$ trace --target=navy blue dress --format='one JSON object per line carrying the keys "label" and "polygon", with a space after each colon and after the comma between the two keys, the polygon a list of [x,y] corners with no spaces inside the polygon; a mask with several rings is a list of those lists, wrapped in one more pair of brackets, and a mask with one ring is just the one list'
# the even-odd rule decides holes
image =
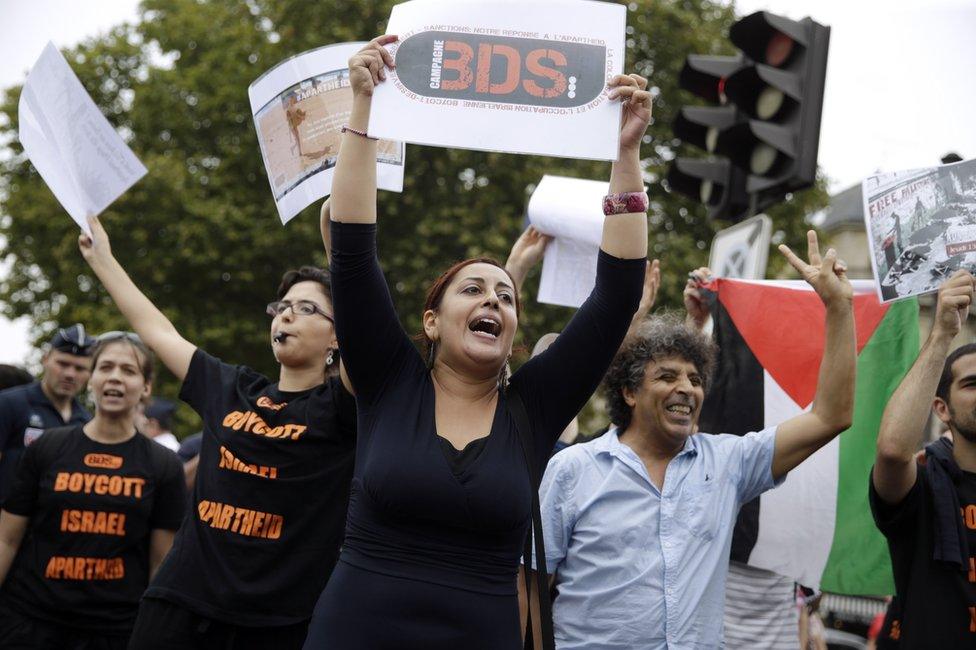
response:
{"label": "navy blue dress", "polygon": [[[357,395],[359,433],[344,546],[338,564],[316,607],[305,648],[320,650],[441,650],[500,650],[521,648],[516,579],[523,541],[530,522],[530,486],[523,451],[503,393],[499,397],[489,436],[469,462],[454,467],[443,451],[435,429],[434,388],[427,366],[400,325],[375,254],[375,225],[332,223],[332,279],[337,333],[346,367]],[[549,350],[526,363],[511,378],[508,391],[517,391],[525,403],[535,435],[534,461],[541,473],[558,436],[596,388],[627,330],[641,294],[645,261],[618,259],[600,252],[595,290]]]}

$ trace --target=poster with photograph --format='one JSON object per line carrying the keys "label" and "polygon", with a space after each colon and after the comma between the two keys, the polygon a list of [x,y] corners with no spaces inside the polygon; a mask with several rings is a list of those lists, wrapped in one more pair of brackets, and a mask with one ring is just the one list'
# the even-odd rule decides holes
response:
{"label": "poster with photograph", "polygon": [[976,159],[941,166],[874,175],[863,181],[862,188],[865,224],[871,249],[871,259],[880,299],[885,302],[935,291],[942,282],[958,269],[976,270]]}
{"label": "poster with photograph", "polygon": [[[253,82],[248,89],[251,107],[263,159],[275,201],[283,224],[313,202],[331,194],[332,179],[337,158],[342,128],[348,121],[352,106],[352,93],[349,82],[348,59],[365,44],[355,42],[326,46],[297,55],[280,63]],[[378,144],[377,167],[377,184],[380,189],[402,192],[404,171],[404,144],[382,139]]]}
{"label": "poster with photograph", "polygon": [[396,66],[374,92],[368,131],[376,136],[435,146],[613,161],[618,155],[621,103],[608,99],[607,81],[624,70],[626,5],[586,0],[413,0],[394,6],[387,31],[400,39],[387,47],[394,57]]}
{"label": "poster with photograph", "polygon": [[30,72],[22,90],[18,107],[18,136],[26,154],[54,195],[72,218],[86,234],[91,234],[87,219],[88,215],[97,216],[148,171],[104,116],[87,92],[65,59],[53,43],[48,43]]}

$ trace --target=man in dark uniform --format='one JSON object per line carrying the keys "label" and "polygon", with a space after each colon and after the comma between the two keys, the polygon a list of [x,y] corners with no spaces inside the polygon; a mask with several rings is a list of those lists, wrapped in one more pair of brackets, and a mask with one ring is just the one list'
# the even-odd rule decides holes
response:
{"label": "man in dark uniform", "polygon": [[86,387],[90,372],[90,352],[94,339],[88,336],[83,325],[76,325],[58,330],[46,346],[42,359],[43,373],[42,379],[26,385],[14,387],[0,392],[0,504],[6,499],[13,474],[25,447],[42,435],[45,429],[89,421],[90,416],[75,397]]}

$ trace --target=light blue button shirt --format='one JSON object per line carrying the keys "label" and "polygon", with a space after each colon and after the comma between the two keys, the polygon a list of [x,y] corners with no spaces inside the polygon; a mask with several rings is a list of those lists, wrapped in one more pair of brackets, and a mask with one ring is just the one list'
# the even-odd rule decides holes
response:
{"label": "light blue button shirt", "polygon": [[744,436],[697,434],[687,440],[681,452],[669,462],[662,491],[653,485],[642,461],[633,450],[620,442],[615,428],[593,441],[568,448],[551,458],[540,488],[548,572],[554,575],[559,594],[553,612],[556,643],[558,650],[612,650],[722,648],[724,595],[733,527],[741,505],[776,485],[771,472],[775,432],[774,427]]}

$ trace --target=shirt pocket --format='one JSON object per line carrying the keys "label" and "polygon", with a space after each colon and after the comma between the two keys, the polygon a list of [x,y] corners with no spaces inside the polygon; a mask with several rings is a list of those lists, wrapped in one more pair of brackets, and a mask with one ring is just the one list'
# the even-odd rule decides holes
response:
{"label": "shirt pocket", "polygon": [[719,491],[716,487],[717,481],[713,480],[696,485],[684,487],[679,501],[675,509],[677,523],[693,535],[706,541],[712,540],[716,535],[721,505],[717,500],[717,495]]}

